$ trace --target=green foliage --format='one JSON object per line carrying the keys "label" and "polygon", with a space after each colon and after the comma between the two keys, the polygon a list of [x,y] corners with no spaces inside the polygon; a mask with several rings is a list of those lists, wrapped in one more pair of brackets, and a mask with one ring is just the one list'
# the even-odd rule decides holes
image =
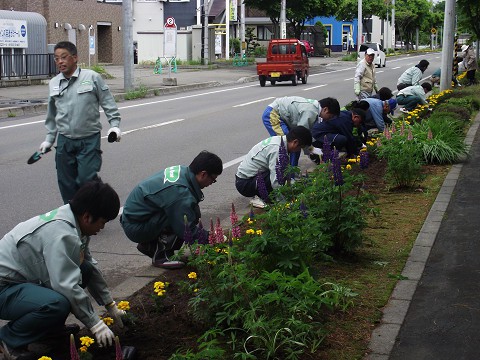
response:
{"label": "green foliage", "polygon": [[236,38],[230,38],[230,48],[233,53],[240,53],[241,51],[241,44],[240,39]]}
{"label": "green foliage", "polygon": [[126,100],[130,100],[135,99],[147,97],[146,96],[148,92],[148,88],[146,86],[142,85],[140,85],[140,87],[134,90],[127,91],[127,93],[125,93],[124,98]]}
{"label": "green foliage", "polygon": [[245,33],[246,48],[246,52],[247,56],[253,56],[257,47],[261,46],[260,45],[257,40],[258,40],[257,36],[253,33],[255,32],[255,28],[251,27],[247,27]]}
{"label": "green foliage", "polygon": [[264,46],[258,46],[260,47],[256,47],[254,51],[254,56],[257,57],[266,57],[267,52],[267,48]]}
{"label": "green foliage", "polygon": [[89,68],[94,71],[103,76],[104,78],[109,79],[113,79],[114,77],[106,71],[106,70],[103,66],[99,65],[91,65]]}
{"label": "green foliage", "polygon": [[415,138],[419,141],[423,155],[424,161],[431,164],[451,164],[456,162],[468,155],[468,148],[464,142],[463,124],[453,112],[453,116],[448,113],[442,112],[435,112],[426,120],[411,127]]}
{"label": "green foliage", "polygon": [[358,55],[358,53],[357,52],[353,52],[344,56],[342,56],[341,60],[344,61],[357,61]]}
{"label": "green foliage", "polygon": [[381,138],[382,144],[378,150],[378,156],[387,160],[386,178],[394,187],[405,188],[411,188],[421,179],[422,175],[421,171],[423,163],[422,151],[422,147],[417,138],[412,138],[408,133],[396,130],[388,137]]}
{"label": "green foliage", "polygon": [[16,117],[16,113],[15,113],[11,111],[9,111],[7,117],[8,115],[8,118]]}

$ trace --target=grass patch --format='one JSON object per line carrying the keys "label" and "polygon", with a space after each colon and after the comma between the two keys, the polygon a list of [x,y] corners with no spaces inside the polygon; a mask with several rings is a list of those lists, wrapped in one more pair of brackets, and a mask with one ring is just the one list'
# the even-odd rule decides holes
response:
{"label": "grass patch", "polygon": [[106,71],[106,70],[103,66],[99,65],[93,65],[89,67],[84,67],[87,68],[88,68],[96,72],[104,77],[104,78],[108,79],[112,79],[115,77]]}
{"label": "grass patch", "polygon": [[415,240],[436,197],[450,166],[426,166],[426,177],[414,192],[397,192],[382,190],[377,193],[377,207],[381,210],[378,216],[370,216],[365,234],[366,238],[375,240],[366,241],[364,246],[358,250],[354,259],[350,258],[323,265],[317,270],[323,281],[336,281],[358,293],[358,297],[353,300],[355,305],[344,313],[339,312],[327,317],[325,323],[328,333],[321,349],[314,359],[343,360],[362,359],[367,351],[371,333],[382,317],[382,309],[386,304],[397,282]]}
{"label": "grass patch", "polygon": [[131,100],[141,98],[145,98],[148,92],[148,88],[146,86],[142,85],[140,85],[140,87],[134,90],[127,91],[127,93],[125,93],[124,98],[126,100]]}

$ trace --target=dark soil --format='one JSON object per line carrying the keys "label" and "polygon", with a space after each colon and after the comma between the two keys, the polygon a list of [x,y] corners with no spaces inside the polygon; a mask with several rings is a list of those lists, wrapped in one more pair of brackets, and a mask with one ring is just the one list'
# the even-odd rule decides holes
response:
{"label": "dark soil", "polygon": [[[118,300],[129,300],[131,308],[129,312],[135,319],[134,323],[127,326],[122,330],[114,326],[113,331],[119,336],[122,346],[134,346],[137,351],[136,359],[147,360],[160,360],[167,359],[173,354],[181,349],[195,348],[199,336],[203,334],[206,329],[196,322],[188,310],[189,295],[180,290],[179,282],[188,280],[188,273],[193,270],[188,268],[177,270],[169,270],[156,281],[170,282],[162,309],[157,309],[153,297],[153,282],[127,299]],[[385,172],[385,162],[377,159],[371,159],[369,167],[361,172],[366,175],[365,187],[367,191],[376,194],[386,191]],[[93,345],[90,350],[94,360],[115,360],[115,348],[101,349]],[[63,360],[70,359],[67,347],[61,349],[57,348],[57,354],[50,354],[54,360]],[[326,359],[324,349],[315,354],[305,354],[303,360]],[[333,342],[351,341],[338,336],[326,342],[327,347],[333,343],[334,347],[343,345]],[[80,336],[93,336],[86,331],[77,334],[77,341]],[[370,334],[364,332],[362,341],[366,342]],[[345,317],[351,315],[350,311],[337,316]],[[367,325],[367,332],[372,330]],[[357,166],[351,171],[357,171]],[[427,173],[430,168],[426,167]]]}

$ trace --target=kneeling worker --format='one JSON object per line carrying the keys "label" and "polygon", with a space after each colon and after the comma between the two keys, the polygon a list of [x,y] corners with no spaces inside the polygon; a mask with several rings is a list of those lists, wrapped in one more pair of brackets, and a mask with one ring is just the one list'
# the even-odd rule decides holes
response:
{"label": "kneeling worker", "polygon": [[184,216],[186,216],[194,239],[198,238],[198,229],[197,225],[201,216],[198,203],[203,200],[204,196],[201,190],[216,182],[216,178],[223,172],[223,165],[221,159],[216,155],[207,151],[202,151],[196,156],[188,167],[179,165],[169,167],[140,182],[132,191],[126,200],[120,221],[125,233],[130,240],[138,244],[137,249],[144,254],[152,258],[152,265],[161,268],[173,269],[184,267],[184,262],[171,260],[175,250],[179,250],[182,246],[185,227]]}
{"label": "kneeling worker", "polygon": [[291,127],[290,130],[285,136],[273,136],[262,141],[252,148],[240,164],[237,171],[235,185],[240,194],[246,197],[255,197],[250,201],[253,206],[261,208],[265,207],[265,203],[258,196],[260,195],[257,184],[257,174],[260,173],[264,180],[268,193],[280,186],[277,179],[276,172],[276,166],[282,137],[289,157],[294,153],[298,152],[303,148],[311,146],[312,142],[312,136],[310,130],[302,126]]}
{"label": "kneeling worker", "polygon": [[117,308],[103,276],[89,250],[90,236],[96,235],[103,228],[107,222],[117,217],[120,206],[119,196],[110,186],[99,181],[85,183],[67,204],[49,212],[21,223],[3,237],[0,241],[0,314],[2,319],[9,320],[8,324],[0,328],[1,351],[6,359],[37,359],[41,357],[27,349],[28,344],[54,336],[69,335],[69,328],[64,325],[70,311],[92,332],[100,346],[113,345],[115,335],[95,312],[86,289],[99,305],[104,305],[115,322],[123,328],[122,317],[126,313]]}

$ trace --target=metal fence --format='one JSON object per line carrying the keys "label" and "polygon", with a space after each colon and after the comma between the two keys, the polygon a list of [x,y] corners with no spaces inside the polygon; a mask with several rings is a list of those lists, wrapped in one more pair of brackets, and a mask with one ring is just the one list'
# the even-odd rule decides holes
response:
{"label": "metal fence", "polygon": [[0,54],[0,80],[10,80],[32,78],[42,78],[51,77],[57,74],[57,71],[54,60],[54,54]]}

